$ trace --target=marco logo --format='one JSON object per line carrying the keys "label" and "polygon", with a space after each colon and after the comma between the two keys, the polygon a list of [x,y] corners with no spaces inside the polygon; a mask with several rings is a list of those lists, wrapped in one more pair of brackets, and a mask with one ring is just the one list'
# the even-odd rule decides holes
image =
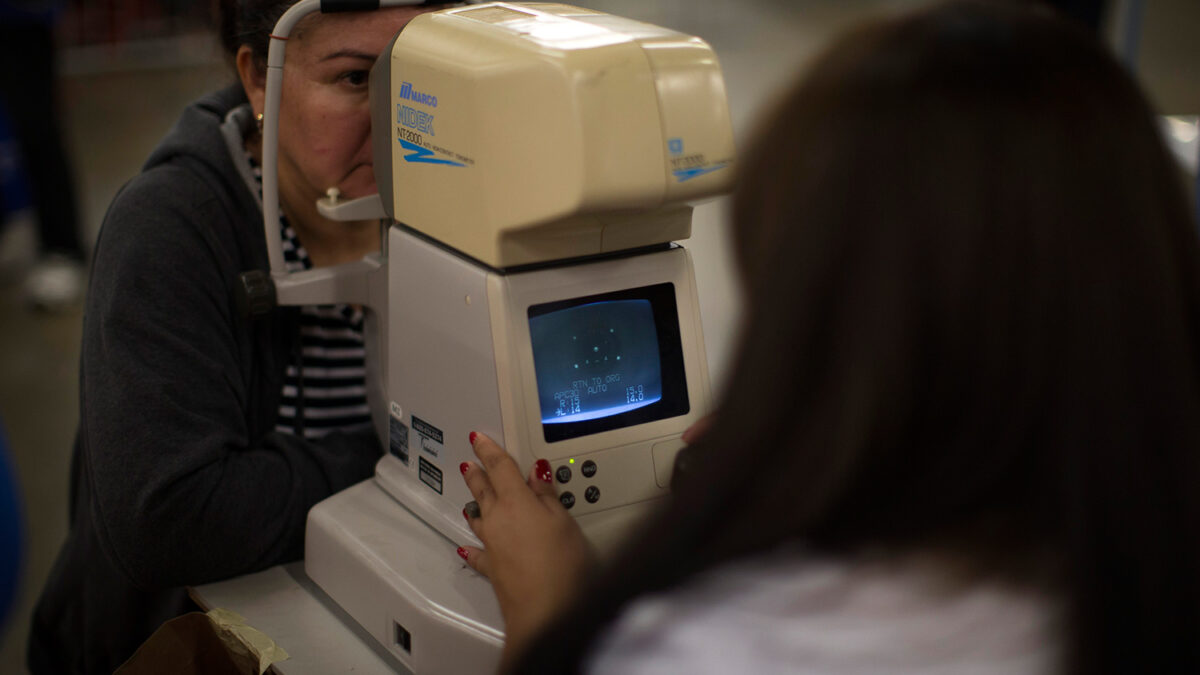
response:
{"label": "marco logo", "polygon": [[409,100],[415,103],[435,108],[438,104],[437,96],[415,91],[411,82],[403,82],[398,97],[402,99]]}

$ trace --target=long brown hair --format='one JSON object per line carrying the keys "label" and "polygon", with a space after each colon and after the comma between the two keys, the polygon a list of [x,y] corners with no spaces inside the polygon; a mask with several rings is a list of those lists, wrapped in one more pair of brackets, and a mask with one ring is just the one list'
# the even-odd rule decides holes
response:
{"label": "long brown hair", "polygon": [[958,1],[861,28],[837,43],[784,98],[745,154],[735,199],[734,242],[746,289],[748,319],[713,429],[688,454],[688,466],[669,503],[525,655],[516,672],[573,672],[596,637],[634,596],[676,586],[700,571],[794,541],[822,553],[851,555],[868,547],[899,552],[935,546],[956,550],[981,571],[1009,572],[1019,580],[1028,568],[1013,561],[1040,561],[1067,609],[1066,667],[1075,673],[1200,671],[1200,255],[1180,174],[1160,141],[1153,114],[1133,81],[1091,34],[1052,15],[1012,3]]}

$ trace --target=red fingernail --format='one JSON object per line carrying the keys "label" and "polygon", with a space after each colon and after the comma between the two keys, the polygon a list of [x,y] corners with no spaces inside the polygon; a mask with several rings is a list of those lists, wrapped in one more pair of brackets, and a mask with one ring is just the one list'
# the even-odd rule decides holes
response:
{"label": "red fingernail", "polygon": [[468,514],[465,508],[462,511],[463,517],[469,522],[470,519]]}
{"label": "red fingernail", "polygon": [[464,474],[468,471],[470,465],[466,462],[464,462],[460,464],[460,472]]}
{"label": "red fingernail", "polygon": [[468,550],[463,547],[457,547],[457,553],[465,562],[468,558]]}
{"label": "red fingernail", "polygon": [[477,432],[472,431],[469,435],[469,440],[470,444],[474,445],[477,437]]}
{"label": "red fingernail", "polygon": [[544,482],[548,483],[552,482],[552,472],[550,463],[544,459],[538,459],[535,464],[535,472],[538,478]]}

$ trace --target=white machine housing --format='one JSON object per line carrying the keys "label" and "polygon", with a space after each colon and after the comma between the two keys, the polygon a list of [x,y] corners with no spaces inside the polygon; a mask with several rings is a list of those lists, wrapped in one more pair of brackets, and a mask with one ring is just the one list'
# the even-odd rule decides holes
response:
{"label": "white machine housing", "polygon": [[[525,473],[537,459],[550,460],[560,493],[591,542],[607,551],[667,488],[682,432],[710,409],[709,379],[692,263],[687,251],[673,242],[690,236],[692,202],[727,191],[732,181],[733,138],[721,70],[711,49],[697,37],[562,4],[489,3],[419,15],[401,31],[371,72],[371,105],[377,196],[341,203],[334,193],[317,207],[333,219],[386,218],[381,253],[350,264],[287,275],[279,251],[274,168],[278,98],[287,32],[318,0],[303,0],[276,25],[269,56],[264,134],[264,222],[271,250],[273,291],[279,304],[360,303],[367,311],[368,390],[375,427],[387,447],[374,479],[333,496],[311,509],[306,536],[305,572],[400,663],[418,673],[491,672],[498,662],[504,629],[489,582],[453,560],[453,546],[477,541],[461,515],[470,495],[456,469],[475,458],[467,440],[471,431],[483,432],[505,446]],[[657,402],[644,403],[629,391],[630,403],[589,410],[583,399],[632,377],[606,361],[597,365],[555,344],[565,335],[586,337],[598,357],[633,355],[661,370]],[[574,367],[592,372],[557,388],[559,410],[548,412],[538,376]],[[559,333],[530,328],[548,316]],[[625,338],[621,316],[639,317]],[[565,399],[569,423],[556,420]],[[412,0],[383,0],[380,4],[412,4]]]}
{"label": "white machine housing", "polygon": [[[372,71],[372,107],[375,149],[377,178],[385,212],[402,224],[388,233],[387,420],[376,424],[390,451],[377,467],[378,482],[429,524],[457,542],[474,539],[462,516],[463,504],[471,499],[456,467],[475,458],[466,440],[470,431],[484,432],[504,445],[525,472],[539,458],[571,473],[558,487],[591,540],[603,548],[640,512],[633,505],[664,495],[681,433],[709,409],[709,382],[692,266],[687,252],[669,243],[690,236],[691,201],[728,189],[734,148],[723,80],[715,55],[702,40],[655,26],[561,4],[491,3],[419,15],[400,32]],[[560,440],[549,440],[543,427],[530,331],[530,307],[658,284],[671,284],[674,314],[665,327],[682,359],[677,375],[684,404],[668,417]],[[621,377],[614,365],[602,379]]]}
{"label": "white machine housing", "polygon": [[[475,541],[462,515],[463,505],[472,498],[457,470],[462,461],[476,461],[467,439],[470,431],[482,431],[503,445],[526,473],[537,458],[550,460],[561,497],[594,543],[605,550],[641,512],[632,506],[665,495],[682,431],[709,409],[709,383],[691,260],[685,249],[676,247],[635,255],[509,274],[492,272],[397,227],[390,232],[389,288],[395,301],[388,317],[389,348],[395,357],[388,368],[387,389],[390,398],[389,451],[377,466],[377,481],[403,504],[453,541]],[[679,415],[560,440],[548,440],[543,418],[528,315],[533,307],[649,287],[670,293],[668,305],[679,328],[665,328],[664,348],[679,350]],[[596,367],[577,360],[589,388],[623,389],[619,348],[588,344],[583,349],[602,350],[613,360]]]}
{"label": "white machine housing", "polygon": [[703,40],[656,26],[561,4],[496,2],[417,16],[394,40],[388,57],[380,59],[372,72],[372,90],[391,94],[373,101],[373,128],[393,132],[375,135],[375,158],[391,157],[391,162],[376,161],[375,170],[386,212],[396,220],[495,269],[579,257],[684,239],[690,235],[690,211],[677,205],[723,192],[730,186],[734,146],[723,78],[715,55]]}

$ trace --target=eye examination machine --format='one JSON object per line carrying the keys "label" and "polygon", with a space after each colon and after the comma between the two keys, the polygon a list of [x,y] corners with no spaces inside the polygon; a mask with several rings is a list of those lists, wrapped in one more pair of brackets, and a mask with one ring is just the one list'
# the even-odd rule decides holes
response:
{"label": "eye examination machine", "polygon": [[279,241],[276,171],[279,99],[286,37],[298,20],[312,11],[363,10],[363,2],[341,7],[315,1],[300,2],[281,19],[272,38],[264,115],[264,217],[272,272],[242,276],[249,311],[284,305],[355,303],[365,307],[369,398],[383,452],[374,477],[313,507],[307,525],[305,571],[381,648],[414,673],[490,672],[498,665],[504,627],[489,582],[465,566],[453,551],[460,544],[479,544],[462,515],[470,495],[457,467],[475,459],[467,435],[478,430],[505,447],[526,474],[537,459],[549,460],[561,501],[602,555],[666,494],[682,432],[710,409],[710,388],[693,267],[688,251],[674,242],[690,237],[693,204],[729,190],[733,175],[734,143],[722,73],[712,49],[700,39],[647,24],[562,4],[498,3],[465,5],[419,15],[400,32],[373,68],[370,83],[374,168],[380,195],[345,201],[333,190],[318,206],[327,217],[344,220],[381,219],[381,251],[358,262],[287,275]]}

